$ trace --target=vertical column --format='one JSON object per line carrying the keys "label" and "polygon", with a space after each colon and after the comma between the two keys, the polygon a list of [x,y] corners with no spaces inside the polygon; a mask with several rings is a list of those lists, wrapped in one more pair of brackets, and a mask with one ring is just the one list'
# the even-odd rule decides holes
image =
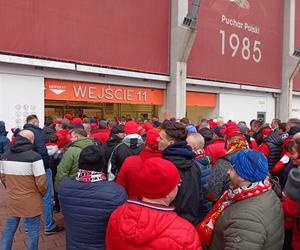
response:
{"label": "vertical column", "polygon": [[292,108],[293,86],[293,78],[292,76],[294,72],[298,62],[297,58],[293,56],[294,48],[294,43],[295,21],[295,0],[286,0],[284,8],[284,21],[283,40],[282,71],[281,94],[280,93],[279,118],[283,121],[287,121],[290,117],[292,113]]}
{"label": "vertical column", "polygon": [[167,84],[166,103],[166,111],[171,114],[171,116],[178,118],[183,118],[186,114],[186,88],[187,66],[187,60],[191,49],[195,40],[196,32],[182,25],[184,18],[188,12],[188,0],[171,0],[171,25],[170,54],[170,71],[171,81]]}

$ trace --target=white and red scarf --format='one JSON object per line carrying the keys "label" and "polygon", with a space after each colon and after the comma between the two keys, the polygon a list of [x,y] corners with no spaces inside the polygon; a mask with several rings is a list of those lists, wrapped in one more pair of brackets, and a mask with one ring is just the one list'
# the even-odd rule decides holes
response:
{"label": "white and red scarf", "polygon": [[223,212],[223,211],[233,203],[250,198],[256,196],[260,195],[265,192],[271,189],[272,185],[268,176],[264,181],[252,183],[250,187],[242,187],[235,189],[230,189],[226,191],[216,203],[201,223],[197,225],[197,230],[199,234],[201,241],[208,246],[210,246],[214,230],[215,225],[218,218]]}
{"label": "white and red scarf", "polygon": [[87,170],[79,169],[76,179],[78,181],[86,183],[90,183],[100,181],[104,181],[106,180],[106,176],[103,172],[99,172]]}

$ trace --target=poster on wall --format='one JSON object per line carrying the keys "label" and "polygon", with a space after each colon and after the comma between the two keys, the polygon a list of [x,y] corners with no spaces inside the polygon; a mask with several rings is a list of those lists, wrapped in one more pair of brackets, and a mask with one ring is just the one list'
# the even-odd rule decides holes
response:
{"label": "poster on wall", "polygon": [[280,88],[281,76],[283,17],[284,1],[264,0],[203,0],[198,14],[197,33],[197,37],[190,56],[188,64],[188,77],[192,78],[213,80],[275,88]]}
{"label": "poster on wall", "polygon": [[25,103],[26,104],[20,103],[18,103],[13,106],[13,112],[10,112],[14,118],[13,118],[17,128],[22,128],[26,121],[27,116],[32,115],[37,115],[36,110],[36,106],[35,104],[31,104]]}

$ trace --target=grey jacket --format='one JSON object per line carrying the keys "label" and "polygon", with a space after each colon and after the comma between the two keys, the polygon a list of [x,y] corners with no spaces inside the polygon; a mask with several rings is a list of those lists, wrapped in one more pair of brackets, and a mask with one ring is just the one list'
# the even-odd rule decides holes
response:
{"label": "grey jacket", "polygon": [[212,169],[211,173],[208,178],[207,183],[207,194],[209,194],[209,196],[214,198],[214,200],[218,200],[222,195],[229,187],[230,181],[229,175],[227,173],[231,165],[230,162],[231,155],[227,155],[223,157],[217,160],[217,161]]}
{"label": "grey jacket", "polygon": [[232,204],[227,208],[224,211],[217,220],[211,245],[209,249],[212,250],[265,250],[281,250],[284,242],[284,226],[283,213],[280,201],[272,189],[263,194],[244,200]]}

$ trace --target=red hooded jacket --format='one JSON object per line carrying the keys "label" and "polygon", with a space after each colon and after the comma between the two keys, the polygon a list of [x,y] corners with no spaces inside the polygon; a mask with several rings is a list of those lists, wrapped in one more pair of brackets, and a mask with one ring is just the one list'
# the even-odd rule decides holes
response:
{"label": "red hooded jacket", "polygon": [[109,138],[111,131],[111,129],[100,129],[96,132],[98,133],[92,134],[91,133],[91,137],[98,140],[99,141],[103,144],[105,144]]}
{"label": "red hooded jacket", "polygon": [[218,159],[225,155],[227,151],[225,148],[225,143],[223,139],[218,139],[220,140],[215,140],[212,144],[208,145],[205,149],[206,154],[211,157],[211,163],[213,167],[214,165]]}
{"label": "red hooded jacket", "polygon": [[161,157],[162,159],[162,153],[161,151],[152,149],[148,147],[146,147],[141,151],[140,155],[135,155],[127,157],[124,162],[122,166],[116,181],[119,184],[124,187],[124,188],[127,192],[129,200],[130,199],[135,197],[139,197],[139,192],[138,194],[139,189],[136,186],[135,181],[135,177],[136,173],[138,173],[140,168],[141,168],[143,162],[147,159],[153,157]]}
{"label": "red hooded jacket", "polygon": [[123,250],[135,250],[139,249],[148,250],[164,250],[169,249],[202,250],[202,248],[195,227],[187,221],[181,218],[169,207],[164,207],[142,202],[129,200],[129,201],[118,208],[112,213],[108,224],[106,238],[106,250],[114,250],[118,249]]}

